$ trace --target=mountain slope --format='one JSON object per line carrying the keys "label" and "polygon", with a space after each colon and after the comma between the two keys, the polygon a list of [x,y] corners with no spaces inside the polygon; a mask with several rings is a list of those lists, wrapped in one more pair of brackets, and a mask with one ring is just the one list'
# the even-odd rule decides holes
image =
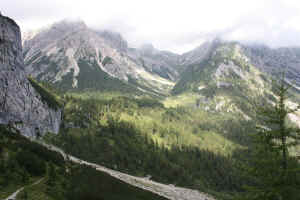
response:
{"label": "mountain slope", "polygon": [[[300,48],[295,47],[285,48],[276,48],[272,49],[264,45],[249,45],[243,44],[236,42],[229,42],[223,41],[219,39],[216,39],[210,42],[206,42],[197,48],[189,52],[185,53],[180,57],[179,62],[183,69],[186,69],[188,65],[193,65],[198,64],[205,60],[214,59],[212,53],[221,45],[229,45],[235,43],[239,46],[241,54],[246,58],[248,63],[263,72],[269,75],[273,75],[278,76],[281,72],[285,72],[288,80],[293,80],[294,83],[299,86],[300,82],[299,76],[300,72]],[[185,77],[180,79],[186,79]],[[184,76],[185,73],[180,77]],[[188,69],[188,71],[192,69]]]}
{"label": "mountain slope", "polygon": [[[57,84],[58,86],[62,85],[67,89],[99,89],[96,85],[112,85],[117,84],[116,88],[122,87],[150,91],[156,93],[167,93],[174,85],[172,81],[150,72],[139,62],[139,57],[132,53],[130,57],[127,52],[128,50],[127,44],[119,34],[106,31],[101,32],[90,29],[82,22],[71,22],[63,21],[53,25],[49,28],[42,31],[24,42],[24,52],[26,68],[27,73],[40,80],[48,81]],[[102,74],[91,78],[87,78],[88,76],[92,77],[93,73]],[[95,84],[89,84],[90,80]]]}
{"label": "mountain slope", "polygon": [[204,200],[202,199],[210,200],[215,199],[206,194],[198,192],[197,190],[193,190],[185,188],[177,187],[160,183],[150,180],[147,178],[133,176],[114,170],[110,169],[94,163],[88,162],[78,158],[65,153],[64,151],[55,146],[46,144],[44,143],[40,143],[45,147],[59,153],[74,163],[83,164],[90,167],[94,168],[98,171],[106,173],[115,178],[121,180],[120,183],[124,182],[128,183],[129,187],[135,186],[136,187],[144,190],[145,193],[149,191],[160,196],[168,199],[174,200],[178,199],[185,200]]}
{"label": "mountain slope", "polygon": [[[71,156],[70,157],[74,163],[68,162],[65,155],[60,151],[56,152],[57,148],[51,146],[51,150],[44,146],[32,141],[27,138],[9,130],[4,126],[0,125],[0,178],[0,198],[5,200],[14,199],[29,199],[33,200],[42,199],[47,199],[51,200],[58,199],[62,200],[71,199],[107,199],[116,200],[120,199],[141,200],[167,200],[152,189],[152,191],[142,184],[148,181],[141,179],[138,184],[134,183],[135,178],[100,166],[94,169],[95,165],[75,158]],[[151,184],[157,187],[158,183]]]}
{"label": "mountain slope", "polygon": [[167,51],[161,51],[156,49],[150,44],[146,44],[137,49],[131,48],[128,49],[128,54],[131,58],[135,60],[148,71],[152,73],[156,74],[164,78],[175,81],[178,79],[179,75],[177,68],[176,70],[180,56],[177,54],[172,53]]}
{"label": "mountain slope", "polygon": [[272,49],[266,46],[262,45],[249,45],[243,47],[245,55],[251,60],[251,62],[261,70],[270,74],[277,75],[283,71],[284,71],[288,80],[293,81],[299,88],[300,84],[300,48],[282,48]]}
{"label": "mountain slope", "polygon": [[[110,90],[119,90],[129,92],[136,91],[149,93],[158,95],[163,94],[168,94],[174,85],[174,81],[178,82],[172,93],[178,93],[178,88],[186,86],[185,82],[189,79],[194,79],[188,76],[198,77],[199,80],[202,75],[198,76],[196,71],[187,66],[194,65],[199,70],[204,63],[214,59],[217,55],[211,55],[223,43],[230,43],[217,39],[203,44],[197,48],[189,52],[180,55],[165,51],[160,51],[154,48],[151,44],[145,45],[139,48],[130,48],[127,43],[119,33],[108,31],[102,31],[90,29],[82,22],[61,21],[47,28],[24,34],[23,38],[26,72],[38,80],[49,81],[66,90],[74,90],[81,91],[85,89]],[[295,81],[297,87],[300,85],[300,72],[299,68],[300,58],[299,48],[286,48],[272,49],[262,45],[245,45],[239,44],[241,54],[245,56],[250,64],[261,71],[269,75],[273,75],[284,69],[287,71],[287,79]]]}
{"label": "mountain slope", "polygon": [[[250,119],[252,114],[251,102],[260,99],[264,101],[271,102],[275,97],[272,92],[272,80],[270,75],[260,70],[260,68],[246,55],[244,46],[235,42],[230,42],[214,41],[203,45],[206,47],[205,54],[201,53],[202,57],[198,57],[198,59],[190,59],[190,63],[182,74],[180,79],[171,92],[176,95],[182,93],[191,92],[197,94],[198,98],[195,105],[204,109],[226,112],[240,112],[245,119]],[[199,47],[196,51],[188,54],[197,54]]]}

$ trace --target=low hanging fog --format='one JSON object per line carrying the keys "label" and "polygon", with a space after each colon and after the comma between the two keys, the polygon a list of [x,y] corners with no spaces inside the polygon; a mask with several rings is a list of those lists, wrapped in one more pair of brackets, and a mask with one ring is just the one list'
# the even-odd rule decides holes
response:
{"label": "low hanging fog", "polygon": [[187,0],[183,1],[169,0],[154,0],[150,1],[142,0],[134,0],[126,1],[120,0],[98,1],[86,0],[82,1],[62,0],[28,0],[24,1],[14,0],[10,0],[1,2],[1,10],[2,14],[15,19],[24,31],[32,30],[41,28],[63,19],[82,20],[89,26],[98,29],[107,29],[121,33],[131,46],[137,46],[147,43],[152,43],[157,49],[172,51],[178,53],[182,53],[198,46],[203,42],[217,37],[228,40],[236,40],[249,43],[262,43],[271,47],[294,46],[300,46],[300,41],[299,37],[300,29],[300,2],[297,0],[249,0],[245,1],[231,0],[222,1],[216,0]]}

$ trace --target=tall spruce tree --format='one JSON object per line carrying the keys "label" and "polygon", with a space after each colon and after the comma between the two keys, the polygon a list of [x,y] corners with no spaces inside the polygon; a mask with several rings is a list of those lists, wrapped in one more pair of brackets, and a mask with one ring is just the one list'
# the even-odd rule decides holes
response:
{"label": "tall spruce tree", "polygon": [[256,106],[257,110],[257,132],[254,137],[251,153],[251,158],[248,164],[247,171],[254,179],[251,185],[245,187],[248,194],[241,199],[262,200],[300,200],[300,176],[299,163],[295,157],[291,157],[288,151],[291,146],[299,145],[300,137],[300,129],[297,127],[291,127],[287,125],[288,115],[297,111],[300,107],[298,106],[291,108],[287,106],[288,91],[291,86],[284,81],[284,74],[279,81],[274,81],[273,86],[273,92],[276,97],[275,103],[266,103]]}

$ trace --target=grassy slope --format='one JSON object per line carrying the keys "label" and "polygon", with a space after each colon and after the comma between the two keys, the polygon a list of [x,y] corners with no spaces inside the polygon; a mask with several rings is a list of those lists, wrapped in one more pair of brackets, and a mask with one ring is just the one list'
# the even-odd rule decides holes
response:
{"label": "grassy slope", "polygon": [[[231,125],[237,127],[239,121],[233,113],[224,114],[220,116],[198,109],[194,109],[196,100],[196,95],[183,95],[179,97],[171,97],[162,102],[168,107],[160,106],[156,107],[148,106],[140,106],[136,102],[146,100],[142,98],[137,99],[125,97],[119,97],[114,94],[104,96],[93,93],[85,93],[81,94],[77,93],[72,95],[76,99],[80,99],[87,102],[82,102],[74,100],[68,102],[65,107],[65,114],[66,120],[71,122],[82,121],[79,117],[79,111],[76,111],[75,107],[81,110],[86,109],[87,114],[90,108],[84,106],[80,109],[80,105],[89,104],[94,104],[92,113],[101,113],[103,117],[96,116],[92,121],[96,122],[103,126],[107,125],[108,116],[134,124],[140,130],[142,130],[142,134],[146,135],[153,139],[159,143],[170,147],[178,142],[185,145],[197,147],[201,149],[208,149],[214,152],[219,152],[225,155],[229,154],[236,148],[241,148],[241,146],[230,140],[229,129],[224,129],[223,124],[232,122]],[[175,140],[174,130],[176,130],[178,139]],[[191,108],[183,107],[174,107],[174,105],[179,106],[191,106]],[[73,130],[76,132],[80,132],[80,130]],[[91,96],[95,100],[90,100]]]}
{"label": "grassy slope", "polygon": [[[173,107],[173,102],[168,103],[170,107],[166,107],[156,100],[150,104],[142,98],[123,97],[118,94],[111,94],[107,96],[100,93],[86,92],[73,94],[65,99],[64,124],[60,136],[47,138],[48,141],[52,142],[75,155],[84,159],[124,172],[140,176],[151,174],[154,180],[199,189],[215,195],[223,195],[225,190],[229,191],[238,188],[239,179],[232,165],[231,156],[237,149],[243,149],[247,141],[245,129],[253,130],[253,124],[245,121],[232,113],[226,113],[219,115],[213,112],[207,112],[201,109],[196,109],[192,102],[196,99],[193,94],[189,104],[190,108],[186,107]],[[179,105],[187,106],[183,103],[187,100],[184,96],[178,100]],[[144,136],[154,142],[154,146],[142,139]],[[196,153],[193,148],[197,149],[201,152]],[[233,174],[226,173],[231,170]],[[197,159],[197,155],[203,158]],[[186,151],[185,148],[191,149]]]}

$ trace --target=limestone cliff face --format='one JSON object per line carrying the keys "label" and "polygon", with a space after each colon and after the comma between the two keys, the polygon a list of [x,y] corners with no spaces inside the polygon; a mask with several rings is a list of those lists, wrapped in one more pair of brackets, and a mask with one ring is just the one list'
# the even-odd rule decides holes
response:
{"label": "limestone cliff face", "polygon": [[58,133],[61,120],[61,111],[51,109],[41,101],[41,96],[36,92],[27,79],[24,70],[24,64],[22,50],[20,28],[13,20],[0,14],[0,124],[10,124],[16,127],[23,135],[30,136],[35,136],[38,132],[43,135],[47,132]]}

